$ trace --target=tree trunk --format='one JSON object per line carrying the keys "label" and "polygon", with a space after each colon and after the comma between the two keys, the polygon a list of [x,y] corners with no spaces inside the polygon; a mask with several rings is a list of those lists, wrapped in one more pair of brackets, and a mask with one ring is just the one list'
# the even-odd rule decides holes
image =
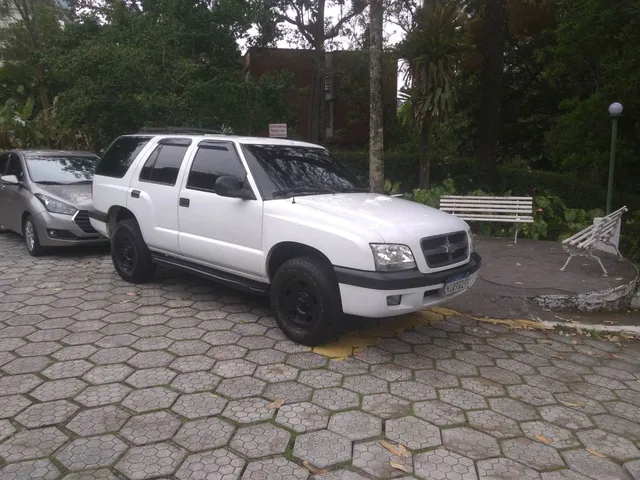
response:
{"label": "tree trunk", "polygon": [[481,73],[479,125],[476,152],[476,157],[485,168],[487,178],[494,188],[497,186],[497,171],[496,156],[501,124],[504,59],[504,53],[507,29],[506,18],[506,0],[486,0],[485,6],[482,44],[483,64]]}
{"label": "tree trunk", "polygon": [[382,0],[371,0],[370,7],[370,94],[369,159],[370,173],[369,177],[371,192],[384,193],[383,124],[383,76],[382,72],[383,46],[382,34],[383,28],[383,5]]}
{"label": "tree trunk", "polygon": [[429,128],[426,122],[423,123],[420,129],[420,143],[419,147],[420,153],[420,164],[419,187],[420,189],[429,188],[430,182],[430,160],[429,137]]}
{"label": "tree trunk", "polygon": [[309,127],[309,140],[314,143],[323,143],[325,136],[325,105],[326,101],[325,92],[325,77],[326,73],[325,62],[325,0],[318,0],[318,13],[315,27],[314,64],[313,77],[311,86],[308,123]]}

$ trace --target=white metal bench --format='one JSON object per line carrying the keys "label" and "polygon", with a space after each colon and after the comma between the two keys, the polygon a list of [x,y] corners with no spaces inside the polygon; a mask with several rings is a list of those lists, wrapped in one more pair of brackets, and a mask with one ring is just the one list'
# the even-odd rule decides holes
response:
{"label": "white metal bench", "polygon": [[533,197],[514,197],[474,196],[442,196],[440,199],[440,210],[454,215],[466,221],[498,222],[511,223],[515,223],[516,229],[514,243],[517,243],[519,224],[524,223],[533,223],[534,220],[532,215],[533,203]]}
{"label": "white metal bench", "polygon": [[610,241],[617,231],[623,214],[629,210],[625,206],[600,219],[599,223],[590,226],[563,241],[562,245],[565,251],[569,253],[568,259],[560,270],[564,271],[574,256],[583,256],[597,261],[602,269],[605,277],[608,276],[608,272],[603,265],[599,257],[593,254],[593,251],[598,249],[599,244],[604,244],[613,248],[616,252],[619,259],[622,257],[617,245]]}

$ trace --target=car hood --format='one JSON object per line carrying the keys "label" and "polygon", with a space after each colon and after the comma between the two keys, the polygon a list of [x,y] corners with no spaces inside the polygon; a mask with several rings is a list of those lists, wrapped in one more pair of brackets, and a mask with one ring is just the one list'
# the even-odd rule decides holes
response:
{"label": "car hood", "polygon": [[63,185],[48,185],[36,184],[37,189],[33,193],[41,193],[71,205],[80,210],[88,210],[92,205],[92,201],[91,184]]}
{"label": "car hood", "polygon": [[452,215],[418,203],[400,198],[377,194],[367,193],[344,193],[346,194],[302,196],[294,198],[297,203],[342,217],[376,232],[387,242],[405,242],[409,239],[413,240],[435,235],[460,231],[466,231],[470,228],[465,222]]}

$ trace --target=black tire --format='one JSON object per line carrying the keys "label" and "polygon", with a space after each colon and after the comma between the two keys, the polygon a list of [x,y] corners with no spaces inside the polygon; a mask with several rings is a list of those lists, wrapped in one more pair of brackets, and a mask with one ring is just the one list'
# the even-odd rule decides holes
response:
{"label": "black tire", "polygon": [[152,261],[151,254],[144,240],[137,222],[133,219],[126,219],[117,223],[115,228],[111,236],[111,252],[112,260],[116,270],[122,279],[131,283],[144,283],[150,280],[156,272],[156,264]]}
{"label": "black tire", "polygon": [[288,337],[295,342],[309,346],[313,346],[327,342],[335,336],[342,321],[343,315],[339,290],[337,282],[331,266],[320,260],[310,257],[297,257],[289,260],[282,264],[273,277],[271,287],[271,302],[278,325]]}
{"label": "black tire", "polygon": [[25,219],[23,223],[23,235],[28,252],[31,256],[38,257],[42,256],[45,253],[43,248],[40,243],[36,226],[30,214]]}

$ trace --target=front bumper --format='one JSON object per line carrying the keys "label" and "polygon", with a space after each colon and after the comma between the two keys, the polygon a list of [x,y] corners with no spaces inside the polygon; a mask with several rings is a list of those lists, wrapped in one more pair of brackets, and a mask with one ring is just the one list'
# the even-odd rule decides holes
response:
{"label": "front bumper", "polygon": [[[342,267],[334,267],[340,290],[343,310],[347,314],[376,318],[400,315],[417,311],[443,303],[463,293],[466,289],[451,295],[444,295],[444,286],[447,279],[465,274],[469,274],[469,284],[467,289],[472,286],[475,281],[482,262],[481,256],[474,252],[466,265],[430,274],[425,274],[415,270],[398,272],[378,272],[355,270]],[[400,304],[391,306],[387,305],[387,296],[402,295]]]}
{"label": "front bumper", "polygon": [[[42,246],[47,247],[85,245],[104,244],[108,243],[108,239],[98,233],[88,233],[82,230],[74,221],[72,216],[52,213],[46,211],[41,212],[34,216],[34,221],[37,231],[39,241]],[[51,230],[55,230],[58,234],[55,236],[51,235]]]}

